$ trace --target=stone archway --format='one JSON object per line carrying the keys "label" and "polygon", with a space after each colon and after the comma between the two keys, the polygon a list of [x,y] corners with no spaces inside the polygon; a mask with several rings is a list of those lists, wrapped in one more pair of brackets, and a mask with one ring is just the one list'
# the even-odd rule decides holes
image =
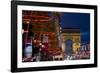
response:
{"label": "stone archway", "polygon": [[[81,33],[80,35],[80,29],[70,29],[66,28],[68,29],[62,29],[62,48],[63,52],[65,52],[64,54],[66,54],[66,56],[69,50],[70,56],[72,54],[76,54],[77,53],[77,49],[81,48],[80,47],[80,42],[81,36],[80,38]],[[68,48],[69,48],[70,49],[68,49]],[[67,51],[67,52],[66,52],[66,51]]]}

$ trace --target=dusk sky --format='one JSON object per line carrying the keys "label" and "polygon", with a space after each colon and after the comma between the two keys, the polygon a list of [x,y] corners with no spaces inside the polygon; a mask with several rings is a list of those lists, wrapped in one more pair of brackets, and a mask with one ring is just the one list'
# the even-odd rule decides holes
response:
{"label": "dusk sky", "polygon": [[80,28],[81,34],[81,43],[89,43],[90,41],[90,14],[86,13],[61,13],[61,27],[64,28],[69,28],[67,27],[74,28]]}

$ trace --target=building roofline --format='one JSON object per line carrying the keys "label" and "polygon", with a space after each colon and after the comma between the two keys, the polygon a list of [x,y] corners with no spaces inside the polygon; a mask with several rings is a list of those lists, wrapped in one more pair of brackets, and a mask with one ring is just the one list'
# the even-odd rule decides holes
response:
{"label": "building roofline", "polygon": [[80,29],[78,28],[64,28],[63,27],[62,32],[69,33],[80,33]]}

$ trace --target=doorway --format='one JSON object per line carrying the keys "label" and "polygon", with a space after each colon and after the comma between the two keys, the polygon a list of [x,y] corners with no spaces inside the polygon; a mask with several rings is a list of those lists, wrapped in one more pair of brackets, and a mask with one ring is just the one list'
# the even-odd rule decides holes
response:
{"label": "doorway", "polygon": [[73,46],[73,41],[70,39],[69,39],[65,41],[65,51],[66,55],[71,56],[72,54],[73,49],[72,44]]}

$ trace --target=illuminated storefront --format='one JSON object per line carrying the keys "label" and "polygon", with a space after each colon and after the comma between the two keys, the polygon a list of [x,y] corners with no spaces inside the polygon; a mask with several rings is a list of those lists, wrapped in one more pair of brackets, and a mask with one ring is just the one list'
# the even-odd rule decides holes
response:
{"label": "illuminated storefront", "polygon": [[[61,45],[62,47],[61,43],[61,39],[59,39],[59,37],[61,34],[60,35],[60,30],[59,13],[54,12],[52,13],[47,12],[35,11],[23,11],[22,14],[23,18],[22,16],[23,25],[23,29],[24,33],[23,38],[23,44],[24,42],[23,47],[24,45],[23,50],[24,50],[25,46],[27,43],[31,43],[33,42],[32,38],[33,36],[36,40],[40,41],[40,45],[41,43],[41,41],[46,41],[48,44],[48,52],[53,56],[55,56],[61,54],[62,52]],[[23,53],[23,58],[24,56],[24,52]],[[33,49],[32,49],[33,51],[35,50]],[[45,37],[44,39],[42,38]]]}

